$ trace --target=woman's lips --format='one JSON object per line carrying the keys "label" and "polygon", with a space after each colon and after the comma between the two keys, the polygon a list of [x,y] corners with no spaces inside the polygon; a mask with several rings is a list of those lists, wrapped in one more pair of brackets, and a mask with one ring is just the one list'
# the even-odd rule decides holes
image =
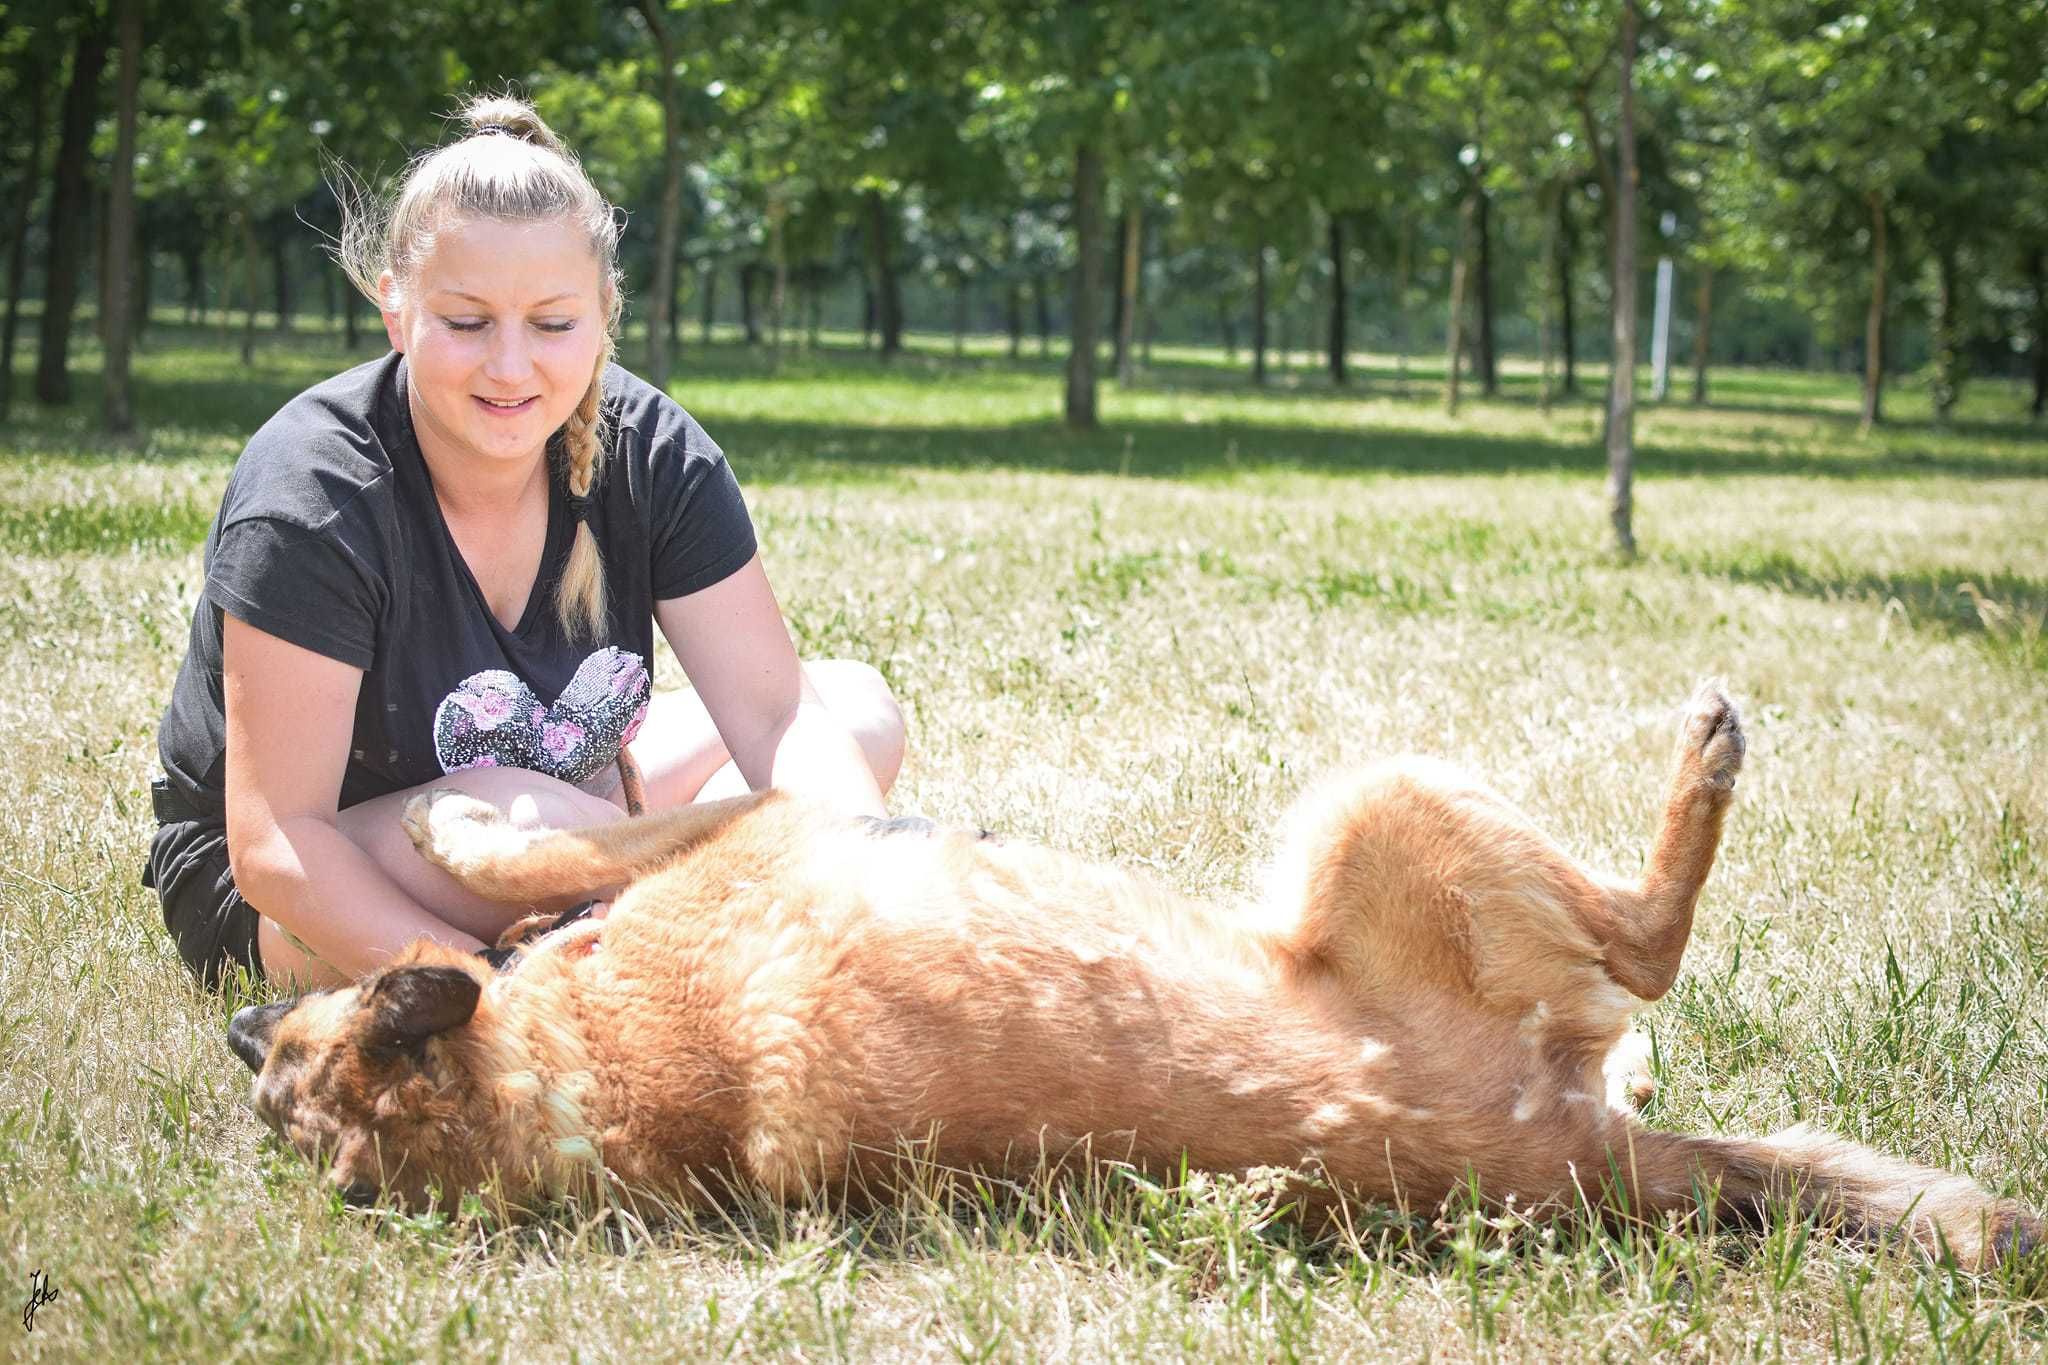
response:
{"label": "woman's lips", "polygon": [[538,401],[537,396],[529,396],[511,403],[479,396],[472,396],[486,412],[500,416],[520,416],[531,410]]}

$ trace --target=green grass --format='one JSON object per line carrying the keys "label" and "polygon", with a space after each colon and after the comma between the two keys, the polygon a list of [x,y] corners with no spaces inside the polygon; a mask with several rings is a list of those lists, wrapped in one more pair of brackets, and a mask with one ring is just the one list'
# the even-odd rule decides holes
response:
{"label": "green grass", "polygon": [[[1683,1130],[1765,1130],[1806,1118],[2048,1208],[2048,449],[2011,386],[1974,384],[1952,429],[1929,427],[1924,395],[1901,385],[1891,426],[1858,438],[1852,380],[1785,373],[1717,373],[1714,406],[1644,410],[1635,565],[1607,552],[1596,410],[1586,401],[1540,411],[1528,367],[1510,366],[1505,396],[1442,416],[1430,366],[1371,356],[1347,392],[1298,366],[1258,395],[1217,354],[1166,348],[1132,392],[1105,385],[1103,430],[1078,438],[1059,428],[1057,363],[931,338],[888,370],[845,350],[764,358],[689,336],[673,388],[733,456],[803,651],[866,658],[888,673],[910,715],[912,755],[894,804],[1121,861],[1205,896],[1247,894],[1285,803],[1315,775],[1397,749],[1441,753],[1483,772],[1580,854],[1624,872],[1640,866],[1675,707],[1700,675],[1724,677],[1747,709],[1750,764],[1679,987],[1647,1015],[1661,1087],[1651,1120]],[[1479,1206],[1357,1210],[1348,1236],[1308,1242],[1258,1181],[1148,1185],[1118,1171],[1016,1182],[925,1180],[882,1210],[773,1209],[743,1198],[663,1227],[562,1216],[520,1229],[339,1208],[253,1118],[217,1001],[190,985],[138,880],[155,723],[183,647],[206,527],[239,444],[285,397],[346,363],[327,338],[266,345],[248,370],[213,336],[163,326],[136,369],[147,435],[120,444],[95,435],[91,347],[73,412],[20,411],[0,442],[0,781],[10,795],[0,885],[0,1276],[24,1303],[32,1268],[60,1291],[30,1332],[0,1324],[0,1355],[43,1358],[1418,1358],[2029,1358],[2048,1348],[2042,1287],[1841,1244],[1782,1217],[1758,1234],[1532,1223]]]}

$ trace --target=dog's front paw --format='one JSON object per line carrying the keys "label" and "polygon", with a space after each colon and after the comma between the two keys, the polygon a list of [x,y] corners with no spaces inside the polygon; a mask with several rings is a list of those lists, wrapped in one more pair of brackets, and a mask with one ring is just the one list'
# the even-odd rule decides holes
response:
{"label": "dog's front paw", "polygon": [[1718,685],[1711,682],[1702,684],[1687,704],[1679,741],[1679,762],[1689,770],[1687,777],[1726,790],[1732,790],[1743,761],[1746,744],[1738,710]]}
{"label": "dog's front paw", "polygon": [[427,861],[457,874],[473,865],[481,857],[502,851],[507,837],[519,833],[495,806],[456,790],[437,788],[409,799],[402,810],[402,826],[415,847]]}

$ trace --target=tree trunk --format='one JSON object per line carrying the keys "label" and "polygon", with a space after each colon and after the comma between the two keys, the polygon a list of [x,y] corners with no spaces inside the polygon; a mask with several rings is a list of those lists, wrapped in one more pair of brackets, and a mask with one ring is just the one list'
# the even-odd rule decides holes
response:
{"label": "tree trunk", "polygon": [[1710,344],[1711,338],[1713,269],[1703,265],[1698,286],[1694,346],[1694,381],[1692,402],[1698,406],[1708,402],[1708,383]]}
{"label": "tree trunk", "polygon": [[1883,372],[1884,368],[1884,315],[1886,278],[1887,226],[1884,198],[1880,192],[1871,191],[1866,200],[1871,216],[1871,285],[1865,332],[1865,373],[1860,431],[1866,434],[1881,418]]}
{"label": "tree trunk", "polygon": [[1125,347],[1124,309],[1125,300],[1121,285],[1128,254],[1127,232],[1130,216],[1127,208],[1119,214],[1114,231],[1118,255],[1115,266],[1115,290],[1111,298],[1111,312],[1108,335],[1113,351],[1112,366],[1120,381],[1124,369]]}
{"label": "tree trunk", "polygon": [[670,364],[670,323],[682,200],[681,117],[675,87],[676,54],[663,0],[639,0],[639,5],[657,49],[659,97],[663,113],[662,183],[650,290],[652,314],[649,320],[645,380],[657,390],[666,390]]}
{"label": "tree trunk", "polygon": [[184,271],[186,289],[184,321],[204,325],[204,252],[196,246],[187,245],[179,252]]}
{"label": "tree trunk", "polygon": [[1446,346],[1446,377],[1444,407],[1447,415],[1456,416],[1460,401],[1462,351],[1464,347],[1463,333],[1469,258],[1477,209],[1477,194],[1468,192],[1461,202],[1452,265]]}
{"label": "tree trunk", "polygon": [[1574,266],[1578,247],[1575,222],[1571,210],[1571,190],[1567,186],[1558,199],[1557,293],[1560,313],[1560,336],[1562,371],[1561,393],[1569,397],[1577,394]]}
{"label": "tree trunk", "polygon": [[1049,293],[1045,276],[1041,273],[1033,276],[1034,315],[1039,345],[1038,349],[1040,359],[1047,359],[1050,355],[1050,344],[1051,324],[1049,304]]}
{"label": "tree trunk", "polygon": [[261,252],[254,225],[253,214],[245,209],[238,214],[241,227],[244,279],[245,320],[240,350],[241,363],[245,368],[253,364],[253,346],[256,322],[256,307],[261,266]]}
{"label": "tree trunk", "polygon": [[108,35],[96,20],[80,30],[74,50],[70,81],[63,101],[59,144],[55,160],[35,389],[38,401],[55,406],[69,402],[68,348],[78,286],[79,257],[84,240],[81,224],[87,191],[87,166],[99,102],[99,89],[108,49]]}
{"label": "tree trunk", "polygon": [[291,294],[289,265],[285,237],[281,231],[272,234],[270,246],[272,259],[277,316],[277,332],[281,338],[291,332],[293,303]]}
{"label": "tree trunk", "polygon": [[1085,139],[1076,148],[1074,202],[1077,259],[1072,282],[1071,339],[1066,378],[1065,419],[1069,428],[1089,431],[1097,426],[1097,307],[1101,292],[1103,163],[1097,144]]}
{"label": "tree trunk", "polygon": [[1268,292],[1266,257],[1266,246],[1262,235],[1254,255],[1254,277],[1252,331],[1252,378],[1255,385],[1262,386],[1266,383],[1266,371]]}
{"label": "tree trunk", "polygon": [[713,342],[716,319],[716,291],[718,272],[716,259],[707,259],[704,266],[703,292],[700,317],[700,335],[702,344],[708,346]]}
{"label": "tree trunk", "polygon": [[879,191],[867,191],[868,244],[874,273],[881,358],[887,361],[902,350],[902,311],[900,286],[892,258],[893,218],[888,204]]}
{"label": "tree trunk", "polygon": [[1127,208],[1124,217],[1123,253],[1117,345],[1117,374],[1119,386],[1127,388],[1134,385],[1136,376],[1135,338],[1138,309],[1138,288],[1142,259],[1142,206],[1134,199]]}
{"label": "tree trunk", "polygon": [[121,434],[133,430],[134,418],[130,380],[133,290],[131,266],[135,234],[136,210],[134,188],[139,71],[143,46],[141,0],[115,0],[113,19],[119,47],[116,144],[108,194],[107,225],[106,345],[102,415],[106,430]]}
{"label": "tree trunk", "polygon": [[6,420],[11,407],[14,361],[20,313],[20,300],[26,272],[26,251],[32,211],[40,182],[45,134],[45,69],[39,64],[30,64],[25,93],[29,131],[27,156],[22,167],[10,224],[7,295],[4,322],[0,322],[0,420]]}
{"label": "tree trunk", "polygon": [[89,203],[88,218],[94,234],[94,259],[93,276],[97,290],[94,309],[94,334],[104,346],[109,308],[107,290],[110,276],[107,267],[108,233],[107,195],[104,187],[96,182],[89,186]]}
{"label": "tree trunk", "polygon": [[2034,318],[2032,345],[2033,396],[2030,408],[2031,416],[2037,421],[2048,415],[2048,250],[2037,244],[2028,254],[2028,273],[2033,286]]}
{"label": "tree trunk", "polygon": [[1945,234],[1935,247],[1937,287],[1932,325],[1932,373],[1931,396],[1935,424],[1945,426],[1951,423],[1964,378],[1964,361],[1959,317],[1958,268],[1957,253],[1952,239]]}
{"label": "tree trunk", "polygon": [[1332,275],[1328,336],[1328,364],[1332,383],[1340,387],[1347,383],[1348,334],[1347,297],[1344,244],[1341,219],[1334,212],[1329,219],[1328,238]]}
{"label": "tree trunk", "polygon": [[1234,366],[1236,360],[1237,342],[1234,322],[1227,299],[1219,292],[1216,297],[1219,330],[1226,353],[1226,361]]}
{"label": "tree trunk", "polygon": [[136,234],[135,301],[130,314],[131,337],[135,350],[142,350],[152,320],[152,307],[154,295],[154,268],[155,256],[148,217],[138,212]]}
{"label": "tree trunk", "polygon": [[769,307],[772,364],[779,366],[783,347],[787,300],[788,269],[785,226],[787,211],[786,204],[779,198],[771,201],[769,210],[772,271]]}
{"label": "tree trunk", "polygon": [[673,283],[670,297],[666,331],[671,355],[676,355],[681,350],[681,336],[680,315],[683,305],[686,270],[677,267],[671,269]]}
{"label": "tree trunk", "polygon": [[1631,560],[1637,552],[1632,523],[1633,433],[1636,342],[1636,204],[1638,184],[1633,76],[1638,46],[1638,12],[1635,0],[1624,0],[1619,58],[1620,78],[1620,111],[1613,230],[1613,360],[1607,440],[1609,513],[1619,552]]}
{"label": "tree trunk", "polygon": [[1397,252],[1395,279],[1395,308],[1394,331],[1396,351],[1396,388],[1398,396],[1405,399],[1408,395],[1408,355],[1411,344],[1409,306],[1412,266],[1413,218],[1411,214],[1403,214]]}
{"label": "tree trunk", "polygon": [[953,355],[956,360],[965,358],[965,337],[968,327],[971,303],[969,280],[964,273],[955,277],[953,321]]}
{"label": "tree trunk", "polygon": [[1562,195],[1562,186],[1554,181],[1544,187],[1544,212],[1543,263],[1537,291],[1540,298],[1539,329],[1540,409],[1546,416],[1550,413],[1554,399],[1553,380],[1555,295],[1548,282],[1555,278],[1558,243],[1557,218],[1552,201]]}
{"label": "tree trunk", "polygon": [[1023,333],[1022,284],[1013,278],[1007,283],[1005,291],[1005,325],[1008,338],[1008,358],[1014,361],[1021,358]]}
{"label": "tree trunk", "polygon": [[1495,313],[1492,277],[1491,207],[1490,198],[1483,189],[1478,189],[1476,223],[1477,259],[1477,326],[1475,366],[1485,397],[1498,396],[1498,385],[1495,339]]}
{"label": "tree trunk", "polygon": [[758,316],[757,279],[761,266],[757,261],[748,261],[741,264],[739,274],[744,345],[751,347],[760,346],[762,339],[761,330]]}

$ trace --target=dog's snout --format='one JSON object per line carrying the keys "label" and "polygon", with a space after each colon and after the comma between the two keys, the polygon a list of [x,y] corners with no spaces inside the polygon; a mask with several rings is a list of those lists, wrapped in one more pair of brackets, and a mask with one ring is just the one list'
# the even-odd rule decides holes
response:
{"label": "dog's snout", "polygon": [[340,1188],[340,1197],[345,1205],[352,1208],[367,1208],[375,1205],[379,1196],[379,1188],[373,1183],[357,1179]]}
{"label": "dog's snout", "polygon": [[268,1054],[276,1024],[292,1009],[294,1002],[279,1002],[271,1004],[245,1007],[234,1015],[229,1027],[228,1040],[231,1047],[253,1072],[260,1073]]}

